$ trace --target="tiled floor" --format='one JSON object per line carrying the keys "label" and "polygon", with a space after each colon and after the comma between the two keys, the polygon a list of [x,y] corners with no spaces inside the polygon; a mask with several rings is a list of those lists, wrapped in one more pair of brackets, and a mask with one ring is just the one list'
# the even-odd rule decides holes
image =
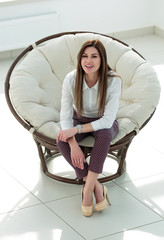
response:
{"label": "tiled floor", "polygon": [[0,240],[80,240],[84,239],[89,240],[93,239],[110,240],[160,240],[164,239],[164,158],[163,135],[164,111],[162,102],[164,102],[164,39],[154,35],[150,35],[131,39],[124,39],[124,41],[130,44],[152,63],[159,77],[162,90],[160,101],[158,107],[154,116],[147,126],[137,135],[129,149],[127,157],[127,168],[124,174],[119,178],[112,182],[106,183],[109,191],[109,196],[112,203],[112,206],[102,213],[95,213],[92,217],[88,218],[81,215],[80,204],[80,186],[76,186],[57,182],[44,175],[40,169],[39,159],[36,147],[31,135],[18,123],[12,115],[6,103],[3,89],[4,79],[9,66],[13,60],[11,59],[0,62],[0,135],[1,142],[0,173]]}

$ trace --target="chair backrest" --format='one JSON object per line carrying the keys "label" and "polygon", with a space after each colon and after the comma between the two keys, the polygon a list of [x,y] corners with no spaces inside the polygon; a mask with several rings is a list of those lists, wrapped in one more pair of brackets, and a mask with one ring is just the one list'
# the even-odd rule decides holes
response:
{"label": "chair backrest", "polygon": [[160,89],[159,81],[155,72],[151,65],[147,62],[137,53],[130,47],[117,40],[107,36],[91,33],[78,33],[74,34],[70,33],[53,39],[40,46],[36,46],[33,50],[29,52],[13,71],[11,77],[10,93],[14,107],[21,117],[27,121],[39,132],[51,138],[55,138],[60,128],[59,120],[61,96],[62,83],[67,73],[76,68],[77,60],[77,55],[83,43],[89,39],[99,39],[105,46],[107,53],[108,63],[112,69],[120,75],[123,83],[122,90],[117,118],[119,123],[119,133],[114,140],[114,143],[135,129],[137,132],[144,122],[148,119],[155,109],[159,101]]}

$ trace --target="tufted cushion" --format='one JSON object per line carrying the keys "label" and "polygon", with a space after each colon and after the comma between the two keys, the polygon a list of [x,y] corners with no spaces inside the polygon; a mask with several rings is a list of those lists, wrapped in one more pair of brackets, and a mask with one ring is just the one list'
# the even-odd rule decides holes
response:
{"label": "tufted cushion", "polygon": [[[31,123],[32,126],[41,133],[47,136],[55,139],[60,129],[60,124],[59,120],[62,83],[67,73],[76,68],[77,60],[77,55],[83,43],[89,39],[99,39],[105,46],[107,53],[108,63],[114,71],[115,71],[121,76],[123,84],[120,99],[119,110],[117,115],[117,119],[119,123],[119,133],[113,141],[115,143],[127,134],[134,130],[138,131],[141,126],[150,116],[156,107],[158,103],[160,91],[160,86],[155,72],[149,63],[144,60],[130,48],[112,38],[90,33],[79,33],[75,35],[70,34],[59,37],[52,40],[47,43],[32,50],[22,61],[14,71],[11,77],[11,83],[10,92],[13,104],[20,115],[26,120]],[[81,141],[81,145],[93,146],[93,138],[89,138]]]}

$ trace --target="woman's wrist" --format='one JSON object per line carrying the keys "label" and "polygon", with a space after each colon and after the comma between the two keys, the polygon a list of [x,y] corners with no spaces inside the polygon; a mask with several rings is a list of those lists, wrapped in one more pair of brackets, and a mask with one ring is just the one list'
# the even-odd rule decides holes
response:
{"label": "woman's wrist", "polygon": [[74,127],[73,128],[75,134],[74,134],[75,136],[78,132],[79,134],[78,128],[76,126]]}
{"label": "woman's wrist", "polygon": [[76,145],[77,145],[77,141],[76,141],[75,137],[72,137],[68,139],[68,144],[69,142],[70,147],[72,147]]}
{"label": "woman's wrist", "polygon": [[75,126],[77,130],[77,133],[80,133],[78,134],[82,133],[82,125],[79,125],[79,124]]}

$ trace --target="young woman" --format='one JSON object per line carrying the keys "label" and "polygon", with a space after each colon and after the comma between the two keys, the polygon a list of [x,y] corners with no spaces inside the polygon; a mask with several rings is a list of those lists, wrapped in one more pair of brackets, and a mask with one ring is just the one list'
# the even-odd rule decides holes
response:
{"label": "young woman", "polygon": [[[121,80],[116,73],[111,70],[107,63],[106,51],[102,43],[98,40],[90,40],[84,43],[78,55],[77,69],[69,73],[66,77],[63,83],[62,92],[61,111],[60,120],[62,129],[57,136],[57,142],[58,148],[62,154],[75,170],[78,179],[82,179],[86,182],[82,189],[82,213],[86,216],[91,216],[93,213],[93,193],[96,200],[95,210],[100,211],[106,208],[107,204],[106,200],[110,203],[107,194],[107,188],[100,183],[97,179],[99,174],[102,173],[103,165],[110,147],[111,140],[118,134],[118,124],[116,120],[116,114],[118,110],[119,98],[121,91]],[[89,134],[91,134],[95,139],[93,150],[92,150],[89,165],[86,161],[83,152],[77,143]]]}

